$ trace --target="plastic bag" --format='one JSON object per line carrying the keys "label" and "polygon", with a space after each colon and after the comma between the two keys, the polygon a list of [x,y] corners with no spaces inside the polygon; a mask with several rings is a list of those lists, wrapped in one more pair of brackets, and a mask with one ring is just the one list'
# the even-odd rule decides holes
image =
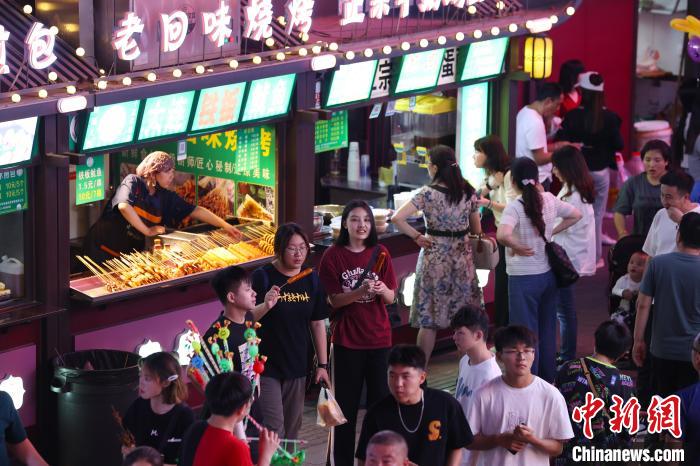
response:
{"label": "plastic bag", "polygon": [[347,421],[331,391],[322,385],[319,395],[317,406],[317,425],[324,427],[332,427],[346,423]]}

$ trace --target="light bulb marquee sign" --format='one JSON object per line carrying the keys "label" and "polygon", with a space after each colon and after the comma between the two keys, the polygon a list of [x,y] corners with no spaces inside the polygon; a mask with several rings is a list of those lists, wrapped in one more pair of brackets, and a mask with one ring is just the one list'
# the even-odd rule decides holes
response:
{"label": "light bulb marquee sign", "polygon": [[[57,29],[52,28],[48,28],[43,24],[39,22],[34,22],[24,39],[24,48],[25,58],[29,66],[40,71],[52,65],[56,61],[57,57],[54,53]],[[7,43],[11,38],[10,32],[6,30],[4,26],[0,25],[0,74],[8,74],[12,71],[19,71],[17,70],[11,70],[7,62]]]}

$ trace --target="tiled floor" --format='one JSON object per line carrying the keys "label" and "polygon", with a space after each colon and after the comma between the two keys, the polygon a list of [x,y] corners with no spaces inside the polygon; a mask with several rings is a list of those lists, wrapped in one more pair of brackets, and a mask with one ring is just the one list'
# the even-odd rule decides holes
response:
{"label": "tiled floor", "polygon": [[[575,292],[578,321],[578,355],[591,354],[593,348],[593,334],[598,324],[607,318],[607,281],[608,273],[606,268],[600,268],[595,277],[584,277],[577,283]],[[326,464],[325,459],[328,436],[328,430],[316,425],[315,401],[308,401],[305,408],[302,430],[299,437],[307,441],[307,459],[304,465],[311,466],[322,466]],[[454,391],[457,372],[457,356],[455,351],[447,351],[433,356],[430,364],[428,378],[430,387]],[[357,426],[358,434],[365,411],[361,409]]]}

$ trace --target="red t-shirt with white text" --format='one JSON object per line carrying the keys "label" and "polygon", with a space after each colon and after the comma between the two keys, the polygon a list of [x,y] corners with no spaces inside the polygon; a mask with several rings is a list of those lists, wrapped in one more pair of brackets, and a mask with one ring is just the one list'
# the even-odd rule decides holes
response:
{"label": "red t-shirt with white text", "polygon": [[[331,310],[332,328],[332,341],[336,344],[353,349],[370,349],[387,348],[391,346],[391,328],[385,304],[379,297],[371,298],[367,296],[342,308]],[[350,292],[364,271],[375,248],[370,246],[360,253],[353,252],[342,246],[333,245],[325,252],[320,262],[319,273],[321,281],[328,295]],[[383,245],[377,245],[386,255],[386,260],[379,273],[370,272],[365,279],[380,280],[390,289],[396,289],[397,286],[391,259],[388,251]]]}

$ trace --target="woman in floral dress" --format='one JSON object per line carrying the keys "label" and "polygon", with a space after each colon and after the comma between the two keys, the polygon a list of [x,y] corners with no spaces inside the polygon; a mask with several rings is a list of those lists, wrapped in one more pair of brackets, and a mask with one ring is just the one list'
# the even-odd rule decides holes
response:
{"label": "woman in floral dress", "polygon": [[[437,330],[448,328],[455,313],[462,307],[468,304],[483,306],[482,294],[479,287],[467,234],[481,234],[480,217],[475,190],[463,177],[453,150],[446,146],[437,146],[431,149],[428,170],[433,182],[422,188],[411,201],[400,208],[391,219],[401,232],[411,237],[421,247],[416,272],[416,279],[410,317],[411,326],[419,328],[417,343],[429,358],[434,348]],[[427,233],[422,234],[409,225],[405,220],[419,210],[423,211]]]}

